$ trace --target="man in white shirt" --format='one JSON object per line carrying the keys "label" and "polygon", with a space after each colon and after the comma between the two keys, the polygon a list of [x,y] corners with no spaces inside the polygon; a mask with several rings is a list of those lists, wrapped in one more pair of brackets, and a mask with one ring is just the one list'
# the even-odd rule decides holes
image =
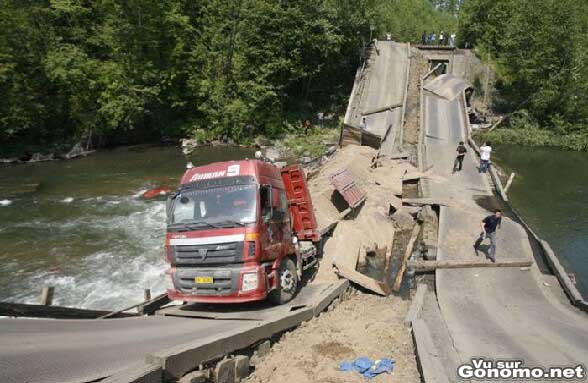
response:
{"label": "man in white shirt", "polygon": [[489,168],[490,164],[491,154],[492,150],[491,143],[489,142],[485,142],[480,148],[480,164],[479,169],[480,173],[486,173]]}
{"label": "man in white shirt", "polygon": [[367,124],[366,119],[367,118],[363,117],[360,123],[360,129],[365,130],[367,129]]}

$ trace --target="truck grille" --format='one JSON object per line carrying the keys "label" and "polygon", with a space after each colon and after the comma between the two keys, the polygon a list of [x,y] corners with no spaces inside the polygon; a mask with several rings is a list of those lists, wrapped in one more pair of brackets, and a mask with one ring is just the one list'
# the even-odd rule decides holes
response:
{"label": "truck grille", "polygon": [[[200,269],[184,268],[176,270],[175,280],[176,288],[185,294],[205,296],[221,296],[232,295],[237,291],[240,273],[238,269],[229,269],[225,270],[213,269],[214,270]],[[195,284],[196,277],[213,277],[213,283],[207,284]]]}
{"label": "truck grille", "polygon": [[229,243],[202,245],[181,245],[171,246],[172,262],[174,266],[199,266],[204,265],[208,266],[215,265],[223,265],[239,263],[243,262],[243,242],[233,242]]}

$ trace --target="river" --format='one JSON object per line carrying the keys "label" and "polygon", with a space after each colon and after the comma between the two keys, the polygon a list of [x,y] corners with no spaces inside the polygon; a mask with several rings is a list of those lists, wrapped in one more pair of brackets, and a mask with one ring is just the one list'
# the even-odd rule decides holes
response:
{"label": "river", "polygon": [[588,152],[571,152],[548,148],[530,148],[510,146],[501,146],[496,149],[496,161],[505,171],[517,173],[509,195],[512,204],[539,236],[548,241],[560,259],[567,271],[576,275],[577,286],[584,296],[588,296]]}
{"label": "river", "polygon": [[[78,160],[0,166],[0,190],[17,189],[22,185],[38,184],[38,188],[10,196],[0,195],[0,300],[24,303],[37,303],[42,286],[56,286],[54,304],[94,309],[119,309],[142,300],[144,288],[151,288],[153,293],[163,292],[162,272],[166,269],[163,248],[165,233],[165,203],[161,201],[146,201],[139,197],[145,190],[162,185],[175,188],[185,168],[186,160],[177,147],[136,147],[104,151]],[[240,159],[253,154],[251,150],[235,148],[210,148],[199,149],[190,159],[195,165],[232,159]]]}

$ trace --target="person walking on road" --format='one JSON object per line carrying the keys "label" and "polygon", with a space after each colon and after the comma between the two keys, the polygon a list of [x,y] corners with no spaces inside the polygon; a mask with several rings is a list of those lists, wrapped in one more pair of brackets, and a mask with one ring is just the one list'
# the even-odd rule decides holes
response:
{"label": "person walking on road", "polygon": [[461,171],[463,167],[463,162],[466,152],[467,154],[467,149],[463,141],[460,141],[458,146],[456,150],[457,154],[456,158],[454,162],[453,173],[457,171]]}
{"label": "person walking on road", "polygon": [[479,237],[474,244],[474,248],[476,252],[476,255],[478,255],[479,248],[484,239],[489,239],[491,244],[488,253],[487,257],[494,263],[496,260],[496,230],[501,227],[502,214],[501,210],[497,209],[492,216],[490,215],[483,219],[481,223],[482,232]]}
{"label": "person walking on road", "polygon": [[479,172],[482,173],[486,173],[488,170],[490,166],[491,153],[492,151],[491,143],[488,141],[483,144],[480,148],[480,161]]}

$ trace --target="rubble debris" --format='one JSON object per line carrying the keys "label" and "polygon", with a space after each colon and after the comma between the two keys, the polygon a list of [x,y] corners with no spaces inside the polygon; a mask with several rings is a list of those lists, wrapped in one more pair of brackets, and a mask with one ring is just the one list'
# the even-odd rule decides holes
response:
{"label": "rubble debris", "polygon": [[402,261],[400,268],[397,273],[394,282],[392,289],[393,291],[398,292],[400,289],[405,270],[406,270],[407,263],[411,256],[418,236],[421,230],[421,224],[415,224]]}
{"label": "rubble debris", "polygon": [[330,178],[331,183],[347,202],[350,208],[355,208],[365,201],[366,197],[366,193],[357,186],[352,176],[346,168],[344,168],[333,174]]}
{"label": "rubble debris", "polygon": [[[324,244],[323,261],[315,279],[330,281],[343,277],[379,295],[388,296],[391,292],[391,279],[390,272],[398,262],[391,258],[396,230],[411,230],[414,225],[414,216],[421,207],[405,207],[401,198],[403,189],[402,179],[404,174],[416,171],[415,167],[406,160],[392,160],[383,156],[376,157],[377,150],[368,147],[348,146],[340,150],[309,179],[309,188],[312,194],[315,213],[321,233],[327,228],[332,229],[332,237]],[[365,191],[363,204],[356,198],[351,200],[353,205],[358,206],[354,210],[334,186],[338,186],[344,193],[351,183]],[[369,253],[376,254],[378,273],[362,272],[367,270],[364,260]],[[371,168],[374,158],[383,164],[380,168]],[[333,175],[346,174],[335,178],[333,186]],[[404,251],[404,238],[400,247]]]}

